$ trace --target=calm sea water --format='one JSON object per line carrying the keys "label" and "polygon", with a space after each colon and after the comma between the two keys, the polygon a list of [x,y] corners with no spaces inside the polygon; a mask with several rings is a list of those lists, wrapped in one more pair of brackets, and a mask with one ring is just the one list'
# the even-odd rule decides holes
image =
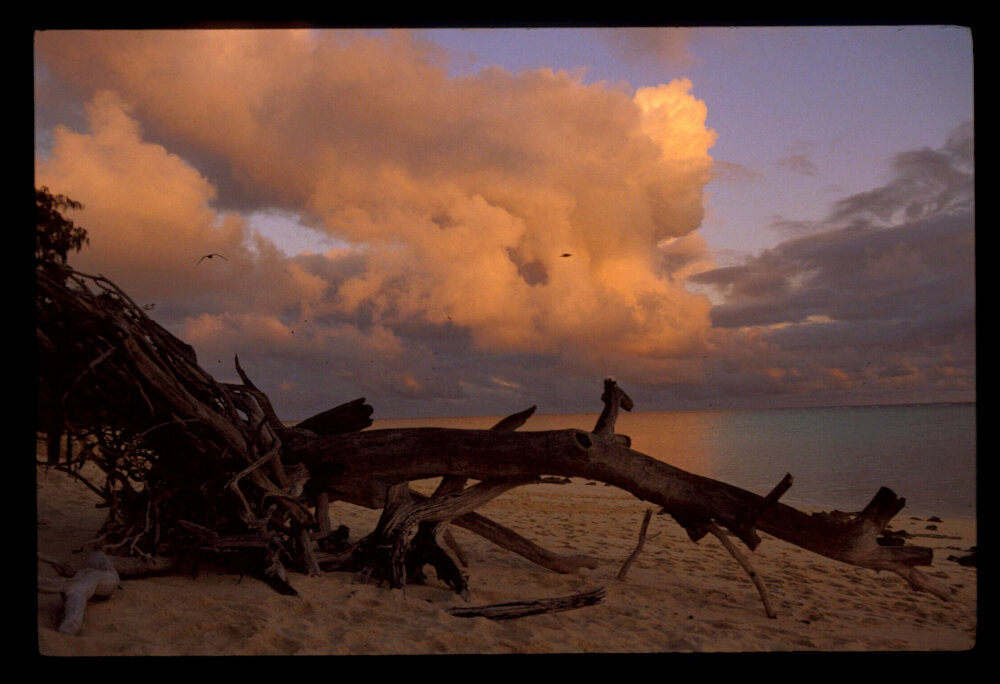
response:
{"label": "calm sea water", "polygon": [[[903,513],[971,518],[976,516],[976,413],[974,405],[919,405],[716,411],[637,412],[620,414],[616,431],[632,437],[632,448],[687,471],[718,479],[764,496],[788,472],[794,476],[794,484],[781,501],[795,507],[856,511],[864,507],[881,486],[887,486],[908,501]],[[501,417],[379,420],[373,427],[432,426],[487,429]],[[535,415],[521,430],[542,430],[571,428],[592,429],[597,414],[573,415]]]}

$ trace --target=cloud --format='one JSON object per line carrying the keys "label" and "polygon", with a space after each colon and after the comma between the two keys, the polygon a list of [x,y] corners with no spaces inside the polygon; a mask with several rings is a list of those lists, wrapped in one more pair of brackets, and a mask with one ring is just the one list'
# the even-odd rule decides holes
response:
{"label": "cloud", "polygon": [[712,176],[712,180],[729,183],[744,183],[760,179],[764,176],[760,171],[754,170],[737,163],[716,159],[713,161]]}
{"label": "cloud", "polygon": [[687,29],[679,27],[672,28],[658,27],[642,28],[641,27],[609,29],[600,33],[624,59],[635,62],[651,62],[661,65],[670,65],[680,67],[691,67],[695,61],[689,50],[690,42],[690,34]]}
{"label": "cloud", "polygon": [[812,177],[816,175],[818,170],[816,166],[809,157],[803,154],[794,154],[783,158],[774,163],[779,167],[787,169],[794,173]]}
{"label": "cloud", "polygon": [[[677,401],[783,402],[868,398],[968,397],[975,392],[972,126],[960,128],[941,149],[914,150],[891,159],[892,180],[880,188],[841,199],[824,220],[808,223],[776,218],[796,236],[753,258],[718,269],[697,231],[704,217],[704,188],[710,180],[749,182],[752,171],[710,158],[716,134],[706,126],[707,108],[686,78],[633,92],[607,84],[584,84],[577,75],[543,69],[513,74],[497,67],[450,79],[438,48],[399,30],[376,36],[356,31],[54,32],[37,35],[36,121],[40,129],[35,181],[86,204],[77,222],[89,230],[92,245],[71,259],[74,266],[113,278],[175,333],[194,344],[203,365],[223,380],[234,380],[234,353],[287,417],[302,417],[358,396],[368,396],[381,415],[492,414],[545,402],[551,412],[594,406],[603,376],[616,376],[645,409]],[[255,229],[257,212],[272,213],[329,237],[336,248],[290,257]],[[209,252],[225,254],[225,260],[197,261]],[[718,304],[693,289],[715,289]]]}
{"label": "cloud", "polygon": [[[92,233],[91,247],[74,264],[102,272],[145,300],[219,366],[230,350],[255,356],[268,383],[300,394],[296,406],[318,400],[290,376],[319,363],[331,395],[368,387],[405,397],[451,397],[516,391],[545,376],[516,370],[534,365],[598,377],[618,372],[650,384],[695,377],[709,329],[709,300],[684,288],[683,277],[710,264],[704,243],[694,235],[703,217],[703,190],[711,175],[715,133],[705,127],[706,108],[686,79],[630,93],[602,84],[586,85],[574,75],[542,69],[515,75],[495,67],[465,78],[448,78],[437,50],[401,31],[373,37],[358,31],[46,32],[38,35],[36,56],[51,77],[36,95],[42,108],[53,89],[73,94],[86,104],[86,122],[55,128],[50,148],[36,159],[37,180],[87,205],[80,222]],[[255,211],[275,211],[331,236],[343,248],[290,258],[255,232],[246,217]],[[488,357],[497,368],[479,374],[468,365]],[[196,261],[216,251],[228,260]]]}
{"label": "cloud", "polygon": [[796,220],[790,219],[781,215],[772,216],[768,227],[786,235],[790,237],[807,234],[823,230],[826,226],[825,222],[821,220]]}
{"label": "cloud", "polygon": [[[724,300],[712,309],[714,332],[730,357],[732,374],[721,379],[734,391],[763,391],[767,388],[814,392],[850,389],[857,391],[909,391],[926,398],[934,388],[969,400],[975,393],[975,235],[971,126],[962,126],[940,150],[921,150],[898,155],[891,161],[895,175],[885,186],[838,201],[826,218],[809,227],[809,233],[792,238],[737,265],[692,274],[690,281],[714,288]],[[771,368],[763,376],[752,369]]]}
{"label": "cloud", "polygon": [[[196,269],[197,259],[205,254],[219,251],[238,264],[242,231],[239,217],[220,215],[209,207],[215,189],[193,168],[161,146],[142,140],[141,127],[118,95],[110,91],[97,91],[85,109],[91,132],[80,134],[62,126],[55,129],[51,157],[36,164],[37,181],[83,202],[86,208],[79,220],[89,229],[92,246],[73,258],[82,270],[113,266],[116,275],[132,286],[137,297],[160,295],[171,297],[188,296],[213,277],[208,264]],[[189,274],[189,278],[177,279],[178,272]]]}
{"label": "cloud", "polygon": [[953,210],[971,211],[974,201],[974,159],[973,126],[970,122],[958,128],[950,135],[944,147],[938,150],[924,149],[905,152],[893,158],[891,167],[895,175],[892,181],[877,189],[850,196],[836,203],[829,219],[839,224],[874,225],[888,225],[900,221],[913,221],[923,217]]}

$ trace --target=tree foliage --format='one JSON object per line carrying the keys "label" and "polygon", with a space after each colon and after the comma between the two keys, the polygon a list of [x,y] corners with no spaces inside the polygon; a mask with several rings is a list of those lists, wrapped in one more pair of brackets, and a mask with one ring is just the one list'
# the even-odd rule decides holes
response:
{"label": "tree foliage", "polygon": [[70,250],[80,251],[84,244],[90,244],[86,230],[64,216],[63,212],[70,210],[79,210],[83,208],[82,204],[63,195],[51,193],[45,185],[36,189],[36,250],[35,257],[37,262],[65,264]]}

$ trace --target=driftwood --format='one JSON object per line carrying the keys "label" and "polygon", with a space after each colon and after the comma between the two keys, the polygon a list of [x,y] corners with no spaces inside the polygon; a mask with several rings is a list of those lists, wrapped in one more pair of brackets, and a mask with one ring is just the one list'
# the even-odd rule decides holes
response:
{"label": "driftwood", "polygon": [[708,531],[719,539],[723,546],[737,561],[748,575],[757,588],[767,616],[773,619],[777,617],[773,608],[765,585],[762,579],[753,567],[748,557],[730,540],[725,532],[714,523],[709,523]]}
{"label": "driftwood", "polygon": [[409,565],[411,574],[426,562],[433,564],[437,570],[438,576],[463,597],[467,599],[467,581],[450,557],[437,543],[433,536],[416,534],[414,541],[423,545],[409,544],[407,533],[421,522],[441,522],[455,518],[485,503],[506,491],[526,483],[526,479],[494,479],[484,481],[464,489],[418,501],[412,499],[405,483],[395,485],[389,488],[383,513],[373,533],[361,541],[354,551],[352,561],[339,567],[351,567],[361,558],[361,572],[367,577],[373,575],[389,582],[390,586],[401,587],[406,583]]}
{"label": "driftwood", "polygon": [[562,555],[552,552],[511,530],[480,514],[473,512],[457,518],[452,521],[454,525],[467,529],[501,547],[519,555],[540,566],[558,573],[566,574],[575,572],[582,568],[595,569],[599,564],[598,559],[584,554]]}
{"label": "driftwood", "polygon": [[617,575],[617,578],[620,582],[625,580],[629,569],[633,563],[639,556],[645,543],[648,527],[653,513],[653,509],[647,509],[644,515],[637,544],[635,548],[626,559],[623,563]]}
{"label": "driftwood", "polygon": [[604,408],[598,419],[592,432],[597,435],[611,438],[617,443],[625,447],[631,447],[631,440],[628,436],[615,434],[615,426],[620,408],[630,412],[633,407],[633,400],[611,379],[605,379],[604,384],[604,391],[600,398],[604,404]]}
{"label": "driftwood", "polygon": [[562,597],[539,599],[531,601],[511,602],[473,607],[456,607],[447,609],[448,614],[458,617],[484,617],[495,620],[502,620],[515,619],[540,614],[570,610],[597,604],[605,598],[606,590],[603,586],[588,592]]}
{"label": "driftwood", "polygon": [[[425,512],[421,514],[416,534],[409,544],[411,551],[408,555],[406,571],[411,581],[423,583],[425,579],[423,568],[425,561],[433,565],[438,577],[468,601],[467,578],[462,572],[459,566],[467,566],[463,552],[452,535],[445,536],[448,521],[460,516],[456,514],[430,516],[431,504],[463,490],[468,478],[445,474],[429,502],[423,503]],[[526,410],[504,418],[490,429],[496,431],[513,431],[520,427],[534,414],[536,407],[532,406]],[[422,498],[410,495],[411,506],[414,510]],[[498,495],[508,488],[504,486],[494,490]],[[493,483],[517,486],[518,482],[508,483]],[[405,528],[401,528],[397,534],[405,532]],[[446,542],[443,547],[438,540]],[[452,501],[457,497],[451,496]]]}
{"label": "driftwood", "polygon": [[290,428],[283,433],[292,457],[306,464],[312,474],[314,485],[341,494],[355,488],[434,477],[442,473],[490,479],[508,479],[545,474],[581,477],[606,482],[662,507],[684,527],[694,542],[708,533],[707,524],[714,521],[734,532],[751,550],[759,544],[756,529],[824,556],[853,565],[900,574],[916,588],[928,590],[945,599],[950,595],[948,588],[919,572],[916,567],[932,563],[932,549],[911,546],[887,547],[878,545],[875,538],[906,502],[884,487],[860,514],[845,524],[809,515],[777,502],[764,506],[765,498],[721,482],[689,473],[617,444],[615,440],[579,430],[563,430],[513,433],[435,428],[393,429],[320,437]]}
{"label": "driftwood", "polygon": [[[81,630],[87,603],[92,597],[107,598],[118,588],[120,579],[115,567],[110,560],[103,552],[96,551],[89,554],[85,560],[84,567],[74,573],[72,577],[48,578],[38,577],[38,590],[47,593],[61,593],[64,600],[63,616],[58,627],[58,632],[69,635],[77,635]],[[65,567],[57,563],[56,570],[63,573]]]}
{"label": "driftwood", "polygon": [[[534,407],[506,418],[489,431],[425,428],[368,430],[372,408],[360,398],[287,428],[235,359],[242,384],[220,384],[198,365],[194,350],[155,323],[111,281],[65,268],[38,268],[37,335],[39,354],[39,428],[57,445],[63,437],[87,444],[53,465],[77,474],[84,459],[94,462],[105,472],[106,482],[88,485],[103,497],[109,513],[97,545],[108,552],[149,561],[182,555],[196,549],[239,554],[250,568],[280,591],[294,593],[287,570],[314,573],[341,569],[397,587],[425,579],[422,569],[428,564],[459,594],[467,595],[466,560],[446,538],[447,526],[460,526],[558,573],[594,566],[594,558],[555,555],[476,512],[478,507],[507,491],[553,478],[577,477],[613,485],[659,507],[683,527],[693,541],[726,528],[751,551],[761,543],[758,531],[850,565],[898,573],[914,587],[947,599],[950,590],[917,568],[931,564],[932,549],[913,546],[881,546],[876,538],[906,502],[883,487],[862,512],[845,521],[803,513],[778,501],[792,483],[789,475],[765,497],[685,471],[631,449],[629,438],[614,431],[619,409],[631,410],[634,402],[610,379],[604,383],[604,408],[593,430],[516,431],[533,413]],[[383,510],[376,529],[354,541],[329,519],[328,502],[336,500]],[[441,477],[438,490],[428,497],[411,490],[410,481]]]}

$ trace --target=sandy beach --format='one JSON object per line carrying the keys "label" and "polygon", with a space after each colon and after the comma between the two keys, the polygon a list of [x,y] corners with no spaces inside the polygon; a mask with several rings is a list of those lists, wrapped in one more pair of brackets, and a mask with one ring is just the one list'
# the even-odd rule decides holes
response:
{"label": "sandy beach", "polygon": [[[453,533],[469,559],[470,602],[466,603],[429,574],[428,584],[399,590],[355,583],[348,573],[329,573],[322,577],[291,576],[300,597],[281,596],[261,581],[224,572],[221,567],[203,563],[195,579],[185,568],[171,575],[124,581],[110,599],[90,601],[81,633],[71,637],[56,632],[63,606],[60,595],[38,593],[38,650],[44,656],[179,655],[633,653],[777,651],[957,651],[973,648],[977,638],[977,570],[946,558],[965,555],[976,542],[976,521],[952,519],[934,523],[900,512],[892,529],[904,529],[914,537],[906,542],[935,548],[935,560],[926,572],[955,589],[951,602],[911,590],[899,576],[849,566],[805,551],[768,536],[750,558],[768,588],[778,617],[769,620],[751,580],[712,535],[694,544],[669,516],[653,516],[644,548],[623,582],[615,577],[636,543],[646,504],[615,488],[576,479],[569,483],[525,486],[503,495],[479,510],[556,553],[585,553],[601,560],[598,568],[556,575],[457,527]],[[38,551],[80,565],[83,555],[74,551],[93,538],[105,515],[96,496],[66,474],[37,468]],[[596,606],[505,621],[451,616],[445,609],[575,594],[604,586],[608,596]],[[330,506],[333,523],[349,525],[353,539],[370,531],[379,513],[336,502]],[[38,562],[38,576],[56,576],[49,564]]]}

